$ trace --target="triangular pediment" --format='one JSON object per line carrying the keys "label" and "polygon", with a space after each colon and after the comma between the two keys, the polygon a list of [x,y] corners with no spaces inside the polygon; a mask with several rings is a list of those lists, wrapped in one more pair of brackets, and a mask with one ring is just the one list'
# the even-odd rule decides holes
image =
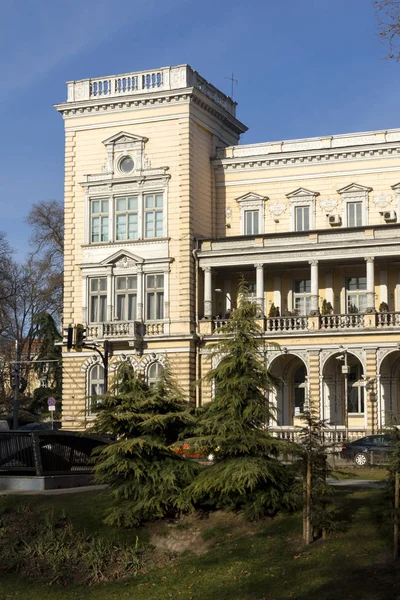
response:
{"label": "triangular pediment", "polygon": [[148,141],[148,138],[147,138],[122,131],[118,133],[103,141],[103,144],[107,146],[113,144],[119,144],[134,143],[132,144],[144,143]]}
{"label": "triangular pediment", "polygon": [[135,255],[128,251],[124,250],[120,250],[101,262],[100,264],[103,266],[115,266],[119,268],[126,268],[133,267],[144,262],[144,259]]}
{"label": "triangular pediment", "polygon": [[258,195],[260,194],[250,192],[236,199],[237,202],[247,202],[256,201],[260,202],[261,201],[267,201],[269,197]]}
{"label": "triangular pediment", "polygon": [[305,188],[297,188],[297,189],[290,193],[285,195],[290,199],[293,198],[297,198],[308,197],[313,196],[314,197],[319,195],[319,192],[315,192],[307,189]]}
{"label": "triangular pediment", "polygon": [[353,183],[338,190],[337,190],[339,194],[348,193],[357,193],[362,192],[367,193],[372,191],[372,188],[357,184]]}

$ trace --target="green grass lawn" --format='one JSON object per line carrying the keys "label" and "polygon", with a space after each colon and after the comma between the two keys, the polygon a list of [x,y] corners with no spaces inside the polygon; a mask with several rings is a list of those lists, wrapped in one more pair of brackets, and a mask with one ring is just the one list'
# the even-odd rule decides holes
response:
{"label": "green grass lawn", "polygon": [[[15,575],[0,575],[0,600],[17,597],[26,600],[107,600],[128,598],[138,600],[285,600],[293,598],[297,600],[388,600],[400,598],[400,569],[394,567],[391,561],[391,527],[383,515],[381,490],[341,491],[336,492],[336,502],[342,515],[344,530],[331,535],[326,543],[319,541],[306,548],[301,544],[301,517],[284,515],[272,520],[252,525],[247,524],[238,517],[219,514],[207,519],[170,523],[161,534],[166,538],[174,532],[185,538],[191,534],[191,527],[200,530],[201,539],[209,550],[200,555],[187,551],[180,555],[172,553],[162,560],[156,560],[148,573],[117,582],[97,584],[91,587],[68,587],[23,581]],[[12,497],[0,497],[0,506],[22,502],[35,503],[43,508],[64,508],[76,527],[114,539],[134,540],[138,532],[121,532],[101,524],[101,514],[107,503],[107,494],[103,492],[60,496]],[[147,529],[140,532],[141,539],[148,539],[149,533]]]}
{"label": "green grass lawn", "polygon": [[334,474],[339,479],[348,479],[371,480],[382,481],[386,479],[388,475],[388,471],[386,467],[366,467],[348,466],[343,467],[338,467],[339,471]]}

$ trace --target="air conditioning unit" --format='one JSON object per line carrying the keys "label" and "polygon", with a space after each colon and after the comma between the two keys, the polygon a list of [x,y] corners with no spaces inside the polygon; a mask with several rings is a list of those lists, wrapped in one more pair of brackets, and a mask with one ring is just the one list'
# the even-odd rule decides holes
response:
{"label": "air conditioning unit", "polygon": [[396,222],[397,220],[397,218],[396,211],[392,210],[390,211],[384,211],[383,213],[383,217],[386,222]]}
{"label": "air conditioning unit", "polygon": [[340,225],[341,223],[341,216],[336,214],[337,215],[330,215],[328,219],[329,224],[332,225]]}

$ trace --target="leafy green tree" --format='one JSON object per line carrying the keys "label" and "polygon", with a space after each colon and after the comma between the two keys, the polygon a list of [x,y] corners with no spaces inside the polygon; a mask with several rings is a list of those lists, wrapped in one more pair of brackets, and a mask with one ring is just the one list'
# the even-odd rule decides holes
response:
{"label": "leafy green tree", "polygon": [[213,352],[213,357],[220,362],[204,378],[214,386],[215,398],[200,410],[189,442],[206,452],[214,455],[214,461],[211,466],[201,471],[187,492],[194,502],[207,505],[211,508],[243,509],[248,518],[253,519],[276,514],[278,510],[291,504],[290,490],[292,479],[289,469],[277,459],[283,446],[268,431],[267,425],[273,415],[266,394],[274,389],[278,382],[265,365],[265,354],[268,349],[263,343],[257,319],[258,307],[249,301],[247,288],[242,281],[239,291],[240,303],[225,325],[218,330],[218,341]]}
{"label": "leafy green tree", "polygon": [[171,375],[170,370],[166,366],[160,379],[154,387],[149,389],[144,382],[137,378],[131,379],[128,386],[126,379],[118,394],[105,396],[99,407],[94,429],[98,433],[111,435],[115,441],[98,451],[95,458],[95,478],[98,483],[106,483],[110,485],[113,502],[108,511],[105,522],[122,527],[134,527],[145,521],[175,515],[191,509],[191,504],[183,494],[183,490],[190,484],[199,468],[197,464],[178,455],[174,449],[182,432],[193,419],[188,410],[188,405],[181,390]]}

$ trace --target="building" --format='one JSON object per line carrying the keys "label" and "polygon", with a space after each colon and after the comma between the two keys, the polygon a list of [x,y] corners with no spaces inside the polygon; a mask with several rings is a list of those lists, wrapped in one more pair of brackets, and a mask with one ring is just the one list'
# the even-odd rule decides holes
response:
{"label": "building", "polygon": [[[276,431],[289,436],[308,403],[312,403],[337,434],[376,431],[399,414],[400,326],[400,129],[238,146],[240,134],[247,129],[236,117],[236,104],[187,65],[68,83],[68,101],[55,106],[65,120],[65,279],[64,324],[84,322],[89,343],[109,342],[112,349],[111,376],[125,362],[152,383],[167,358],[188,395],[198,404],[211,400],[211,388],[193,385],[211,366],[210,347],[228,310],[235,306],[239,276],[246,278],[252,299],[258,304],[265,339],[277,342],[281,348],[266,352],[266,361],[283,382],[272,399],[277,407]],[[91,403],[104,388],[104,376],[100,358],[92,350],[64,353],[63,426],[82,429],[91,417]]]}

